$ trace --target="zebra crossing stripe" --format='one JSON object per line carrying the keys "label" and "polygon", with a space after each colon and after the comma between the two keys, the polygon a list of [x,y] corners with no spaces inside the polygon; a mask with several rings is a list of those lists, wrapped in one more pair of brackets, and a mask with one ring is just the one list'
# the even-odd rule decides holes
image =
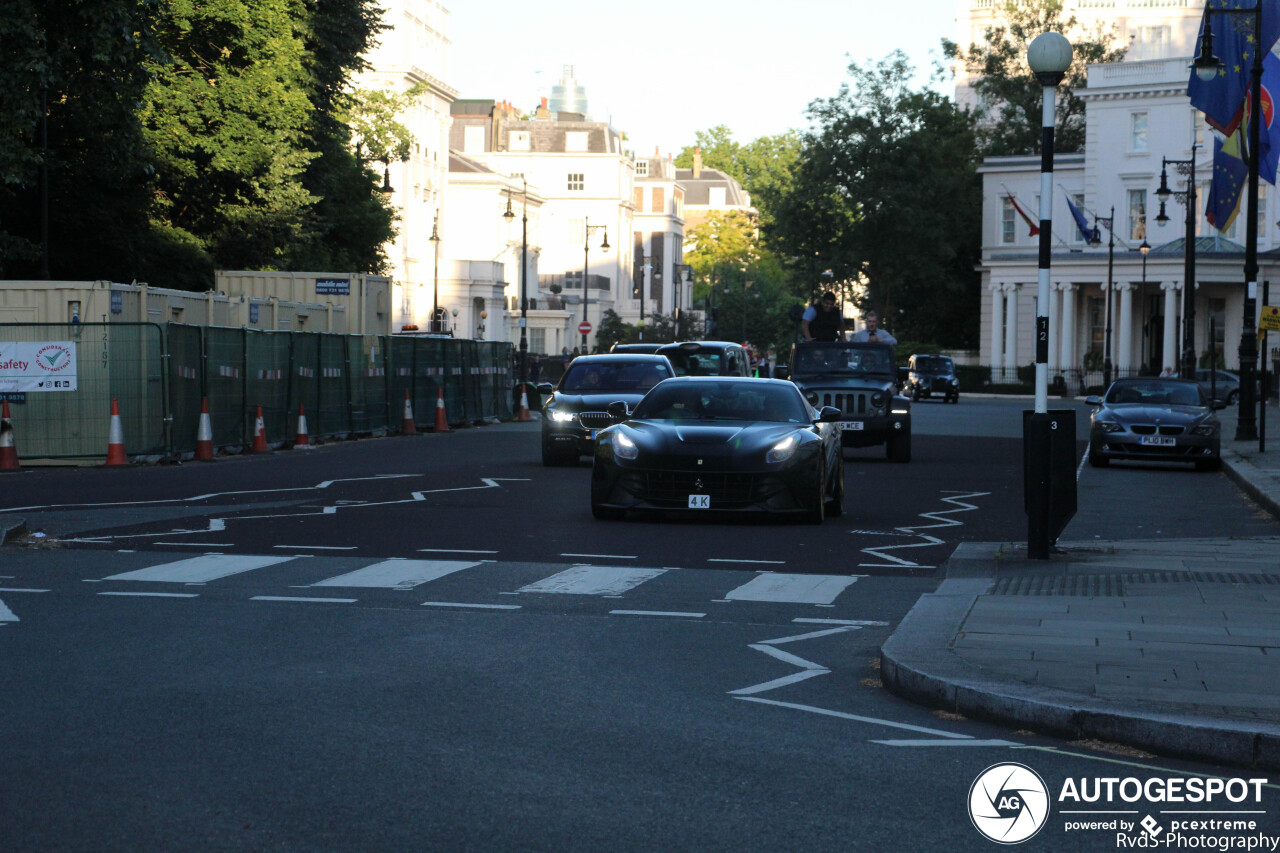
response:
{"label": "zebra crossing stripe", "polygon": [[0,601],[0,623],[9,622],[16,622],[21,620],[5,605],[3,601]]}
{"label": "zebra crossing stripe", "polygon": [[583,565],[574,567],[520,588],[517,592],[524,593],[575,594],[580,595],[620,595],[653,578],[665,573],[666,569],[648,569],[628,567]]}
{"label": "zebra crossing stripe", "polygon": [[315,587],[352,587],[409,589],[459,571],[477,566],[482,563],[471,561],[420,560],[402,560],[384,561],[338,576],[323,580],[311,585]]}
{"label": "zebra crossing stripe", "polygon": [[751,581],[733,590],[725,596],[729,600],[758,601],[803,604],[831,604],[840,594],[857,580],[857,576],[829,576],[775,573],[760,574]]}
{"label": "zebra crossing stripe", "polygon": [[204,555],[110,576],[105,580],[165,582],[170,583],[201,583],[293,560],[295,557],[277,557],[226,555]]}

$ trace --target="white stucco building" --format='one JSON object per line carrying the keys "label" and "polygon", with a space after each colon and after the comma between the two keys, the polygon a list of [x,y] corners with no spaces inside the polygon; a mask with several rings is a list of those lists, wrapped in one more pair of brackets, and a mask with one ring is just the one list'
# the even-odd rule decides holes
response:
{"label": "white stucco building", "polygon": [[[1049,365],[1051,377],[1062,376],[1073,392],[1081,380],[1099,384],[1110,301],[1111,357],[1116,375],[1176,367],[1181,350],[1184,288],[1194,286],[1194,346],[1199,360],[1214,348],[1230,370],[1237,368],[1244,299],[1243,248],[1247,199],[1231,228],[1221,235],[1203,219],[1211,176],[1212,141],[1185,94],[1189,57],[1090,66],[1087,89],[1079,92],[1087,106],[1086,152],[1055,157]],[[983,179],[982,320],[981,363],[993,365],[993,375],[1033,363],[1038,241],[1008,199],[1011,194],[1034,221],[1039,211],[1039,156],[988,158],[980,169]],[[1196,281],[1187,283],[1184,267],[1185,208],[1172,196],[1167,205],[1168,225],[1156,226],[1162,159],[1191,160],[1193,143],[1196,148]],[[1267,201],[1274,189],[1262,184],[1259,207],[1259,282],[1280,275],[1280,260],[1273,253],[1280,235]],[[1086,213],[1090,226],[1114,214],[1114,258],[1108,278],[1108,225],[1100,223],[1102,246],[1090,247],[1080,234],[1065,201],[1069,194]],[[1168,168],[1169,187],[1176,193],[1185,190],[1187,180],[1172,166]],[[1139,249],[1145,240],[1151,248],[1145,259]]]}

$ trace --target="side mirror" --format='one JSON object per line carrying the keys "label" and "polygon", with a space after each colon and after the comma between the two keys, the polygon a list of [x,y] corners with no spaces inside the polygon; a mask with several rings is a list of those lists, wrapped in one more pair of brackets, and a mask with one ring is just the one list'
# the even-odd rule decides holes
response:
{"label": "side mirror", "polygon": [[779,365],[774,368],[774,378],[781,379],[788,379],[790,374],[789,366],[783,365]]}
{"label": "side mirror", "polygon": [[1096,395],[1093,395],[1086,397],[1085,402],[1087,405],[1098,406],[1102,406],[1102,401],[1100,397]]}
{"label": "side mirror", "polygon": [[828,406],[824,406],[819,411],[817,420],[814,422],[837,422],[842,420],[842,414],[839,408]]}
{"label": "side mirror", "polygon": [[607,406],[606,410],[610,416],[617,420],[626,420],[630,415],[630,411],[628,405],[625,401],[614,401]]}
{"label": "side mirror", "polygon": [[544,382],[536,385],[536,390],[540,393],[545,395],[553,393],[554,389],[554,385],[549,382]]}

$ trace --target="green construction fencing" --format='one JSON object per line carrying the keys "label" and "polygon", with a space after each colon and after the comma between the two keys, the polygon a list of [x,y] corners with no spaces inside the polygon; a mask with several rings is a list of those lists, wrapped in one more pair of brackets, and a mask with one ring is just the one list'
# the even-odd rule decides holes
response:
{"label": "green construction fencing", "polygon": [[219,449],[251,445],[257,414],[261,410],[268,445],[291,443],[297,435],[300,414],[305,414],[310,438],[339,438],[398,432],[402,428],[407,390],[417,425],[427,430],[435,425],[437,402],[442,392],[450,427],[511,419],[512,344],[433,337],[368,336],[163,324],[0,324],[0,343],[74,343],[77,369],[75,391],[17,391],[6,387],[0,371],[0,394],[10,399],[19,458],[92,458],[106,455],[112,398],[118,401],[128,455],[179,455],[195,450],[203,400],[208,401],[213,442]]}

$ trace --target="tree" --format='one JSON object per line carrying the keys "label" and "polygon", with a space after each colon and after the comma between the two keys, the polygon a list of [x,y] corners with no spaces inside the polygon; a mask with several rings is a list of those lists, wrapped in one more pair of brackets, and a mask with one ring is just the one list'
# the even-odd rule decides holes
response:
{"label": "tree", "polygon": [[1044,32],[1053,31],[1072,35],[1073,60],[1056,101],[1055,149],[1063,153],[1081,151],[1084,145],[1085,107],[1075,91],[1086,86],[1086,72],[1088,64],[1121,61],[1126,49],[1117,45],[1116,26],[1099,24],[1091,33],[1086,33],[1074,16],[1063,17],[1063,0],[1006,0],[996,5],[997,23],[985,30],[984,42],[971,44],[967,49],[947,39],[941,40],[945,59],[961,62],[969,73],[977,76],[972,86],[985,106],[981,109],[985,136],[983,152],[988,155],[1039,154],[1041,141],[1043,88],[1026,66],[1026,51],[1031,40]]}
{"label": "tree", "polygon": [[934,340],[957,347],[976,343],[978,318],[977,264],[980,250],[981,186],[976,172],[977,144],[975,117],[936,92],[909,88],[913,70],[901,52],[892,53],[872,70],[850,65],[851,84],[843,84],[835,97],[812,102],[808,112],[812,123],[792,187],[779,208],[773,244],[780,254],[789,258],[815,293],[831,280],[864,308],[876,308],[885,319],[885,325],[900,339]]}
{"label": "tree", "polygon": [[[743,146],[732,139],[732,131],[726,126],[720,125],[710,130],[696,132],[696,146],[701,150],[704,166],[724,172],[737,180],[751,196],[753,205],[760,211],[762,226],[767,228],[772,221],[772,207],[783,196],[790,184],[791,174],[801,150],[801,139],[798,132],[790,130],[780,135],[761,137]],[[674,161],[678,168],[689,169],[693,164],[694,146],[686,146]]]}

